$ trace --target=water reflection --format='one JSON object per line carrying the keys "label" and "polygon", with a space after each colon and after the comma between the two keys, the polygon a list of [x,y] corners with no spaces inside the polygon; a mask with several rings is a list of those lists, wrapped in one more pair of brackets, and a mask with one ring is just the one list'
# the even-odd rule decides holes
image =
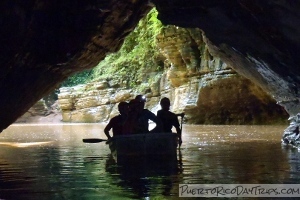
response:
{"label": "water reflection", "polygon": [[53,141],[48,141],[44,142],[28,142],[24,143],[14,142],[0,142],[0,145],[5,145],[15,147],[21,148],[34,146],[38,146],[48,144],[52,142]]}
{"label": "water reflection", "polygon": [[300,161],[299,163],[300,157],[300,153],[298,148],[291,148],[287,146],[282,146],[283,152],[287,153],[288,161],[287,160],[289,167],[289,179],[285,180],[285,183],[290,184],[292,184],[299,183],[300,179]]}
{"label": "water reflection", "polygon": [[118,186],[122,187],[125,190],[130,191],[135,194],[135,198],[143,198],[151,196],[151,191],[155,190],[155,197],[162,196],[170,196],[173,186],[174,178],[176,178],[181,171],[179,163],[177,160],[171,161],[170,160],[166,161],[152,157],[125,157],[123,161],[117,163],[111,154],[106,161],[106,170],[116,182]]}
{"label": "water reflection", "polygon": [[246,184],[255,183],[298,183],[300,179],[300,154],[297,149],[282,147],[280,141],[285,126],[184,126],[183,137],[183,144],[177,158],[174,162],[166,162],[152,158],[145,159],[141,158],[127,159],[123,162],[116,163],[112,157],[108,147],[105,143],[91,144],[82,143],[82,138],[105,138],[102,132],[104,126],[100,124],[77,124],[75,125],[30,126],[12,126],[0,135],[0,199],[113,199],[144,199],[148,197],[152,199],[184,199],[178,197],[178,185],[185,183],[193,184],[214,183],[242,183]]}

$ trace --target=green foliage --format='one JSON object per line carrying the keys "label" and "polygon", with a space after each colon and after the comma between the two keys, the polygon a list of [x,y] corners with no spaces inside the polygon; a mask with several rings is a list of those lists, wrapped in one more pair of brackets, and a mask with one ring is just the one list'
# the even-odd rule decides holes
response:
{"label": "green foliage", "polygon": [[157,13],[156,9],[152,9],[145,18],[141,20],[135,30],[130,33],[126,38],[120,50],[116,53],[111,54],[106,56],[106,58],[98,64],[98,65],[93,71],[93,80],[102,79],[114,79],[118,80],[122,83],[125,79],[128,84],[127,86],[132,88],[136,87],[142,83],[147,81],[153,72],[163,71],[163,67],[161,63],[159,50],[156,44],[156,36],[160,31],[163,26],[161,22],[157,18]]}
{"label": "green foliage", "polygon": [[61,87],[69,87],[74,86],[79,84],[83,84],[89,81],[90,79],[91,81],[91,76],[90,76],[92,72],[90,71],[92,70],[85,70],[87,71],[83,71],[75,74],[67,78],[61,85]]}

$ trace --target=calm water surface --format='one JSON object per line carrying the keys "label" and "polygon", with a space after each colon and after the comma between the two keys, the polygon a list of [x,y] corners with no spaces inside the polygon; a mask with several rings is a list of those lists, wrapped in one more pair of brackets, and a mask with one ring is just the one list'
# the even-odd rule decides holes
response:
{"label": "calm water surface", "polygon": [[221,126],[183,125],[183,144],[178,154],[178,163],[165,163],[146,160],[139,160],[129,161],[124,165],[117,165],[111,155],[108,147],[105,143],[87,144],[82,142],[82,138],[105,138],[103,132],[104,124],[72,124],[30,125],[12,125],[0,134],[0,199],[127,199],[185,199],[178,197],[178,185],[185,183],[192,184],[215,183],[219,184],[232,183],[243,183],[247,184],[262,183],[269,184],[274,183],[300,183],[300,153],[295,149],[281,147],[280,140],[285,126]]}

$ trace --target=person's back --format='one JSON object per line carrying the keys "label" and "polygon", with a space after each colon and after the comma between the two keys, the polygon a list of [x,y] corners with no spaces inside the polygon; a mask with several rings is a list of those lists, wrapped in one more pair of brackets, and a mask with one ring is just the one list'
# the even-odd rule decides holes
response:
{"label": "person's back", "polygon": [[130,99],[129,106],[129,112],[128,119],[126,123],[127,130],[128,128],[131,134],[134,134],[138,133],[138,125],[137,121],[138,115],[137,117],[138,111],[137,112],[138,108],[138,103],[139,103],[136,99],[132,99],[131,101]]}
{"label": "person's back", "polygon": [[[135,99],[138,103],[137,105],[136,116],[136,122],[137,124],[136,129],[136,133],[141,133],[156,132],[160,132],[162,124],[155,114],[148,110],[149,109],[144,109],[144,107],[146,99],[141,95],[137,95]],[[153,130],[149,131],[149,120],[153,121],[156,125],[156,126]]]}
{"label": "person's back", "polygon": [[170,100],[167,98],[165,97],[161,99],[160,104],[162,109],[157,112],[157,117],[159,118],[163,125],[163,131],[167,133],[172,133],[172,127],[174,126],[178,135],[179,141],[180,146],[182,142],[181,136],[181,132],[180,125],[178,120],[177,115],[170,111],[169,112],[170,106]]}
{"label": "person's back", "polygon": [[158,123],[158,120],[154,113],[153,113],[147,109],[144,109],[139,113],[137,118],[138,128],[137,132],[140,133],[148,133],[149,131],[149,120],[154,121],[152,122]]}
{"label": "person's back", "polygon": [[116,116],[111,119],[107,125],[104,130],[105,135],[110,139],[111,137],[109,133],[109,132],[112,128],[113,136],[116,136],[126,134],[125,124],[126,124],[128,116],[129,106],[128,108],[128,103],[124,102],[120,102],[118,106],[118,109],[120,113],[120,115]]}
{"label": "person's back", "polygon": [[172,132],[172,128],[173,126],[178,128],[180,127],[178,119],[176,114],[167,110],[159,110],[157,113],[157,117],[162,121],[163,125],[163,132],[171,133]]}
{"label": "person's back", "polygon": [[[107,133],[108,133],[110,129],[112,129],[113,137],[115,136],[122,135],[122,126],[123,128],[122,124],[124,123],[122,123],[124,119],[125,118],[120,115],[113,117],[109,122],[107,126],[105,127],[104,132]],[[108,138],[110,138],[109,134],[106,134]]]}

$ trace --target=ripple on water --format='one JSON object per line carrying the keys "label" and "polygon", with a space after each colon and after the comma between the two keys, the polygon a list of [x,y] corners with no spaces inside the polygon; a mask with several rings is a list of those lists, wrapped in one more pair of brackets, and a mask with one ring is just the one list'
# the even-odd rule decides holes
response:
{"label": "ripple on water", "polygon": [[141,158],[123,165],[117,164],[110,154],[109,148],[105,143],[91,144],[82,143],[82,138],[105,138],[103,132],[103,125],[77,125],[31,126],[11,126],[0,135],[0,142],[24,143],[53,141],[48,144],[44,143],[19,147],[0,144],[0,198],[7,199],[35,199],[79,199],[178,199],[178,185],[182,183],[192,183],[196,184],[211,183],[299,183],[300,159],[299,152],[280,147],[281,136],[285,127],[275,126],[193,126],[183,125],[183,143],[178,154],[178,163],[161,163],[150,160],[143,162]]}

